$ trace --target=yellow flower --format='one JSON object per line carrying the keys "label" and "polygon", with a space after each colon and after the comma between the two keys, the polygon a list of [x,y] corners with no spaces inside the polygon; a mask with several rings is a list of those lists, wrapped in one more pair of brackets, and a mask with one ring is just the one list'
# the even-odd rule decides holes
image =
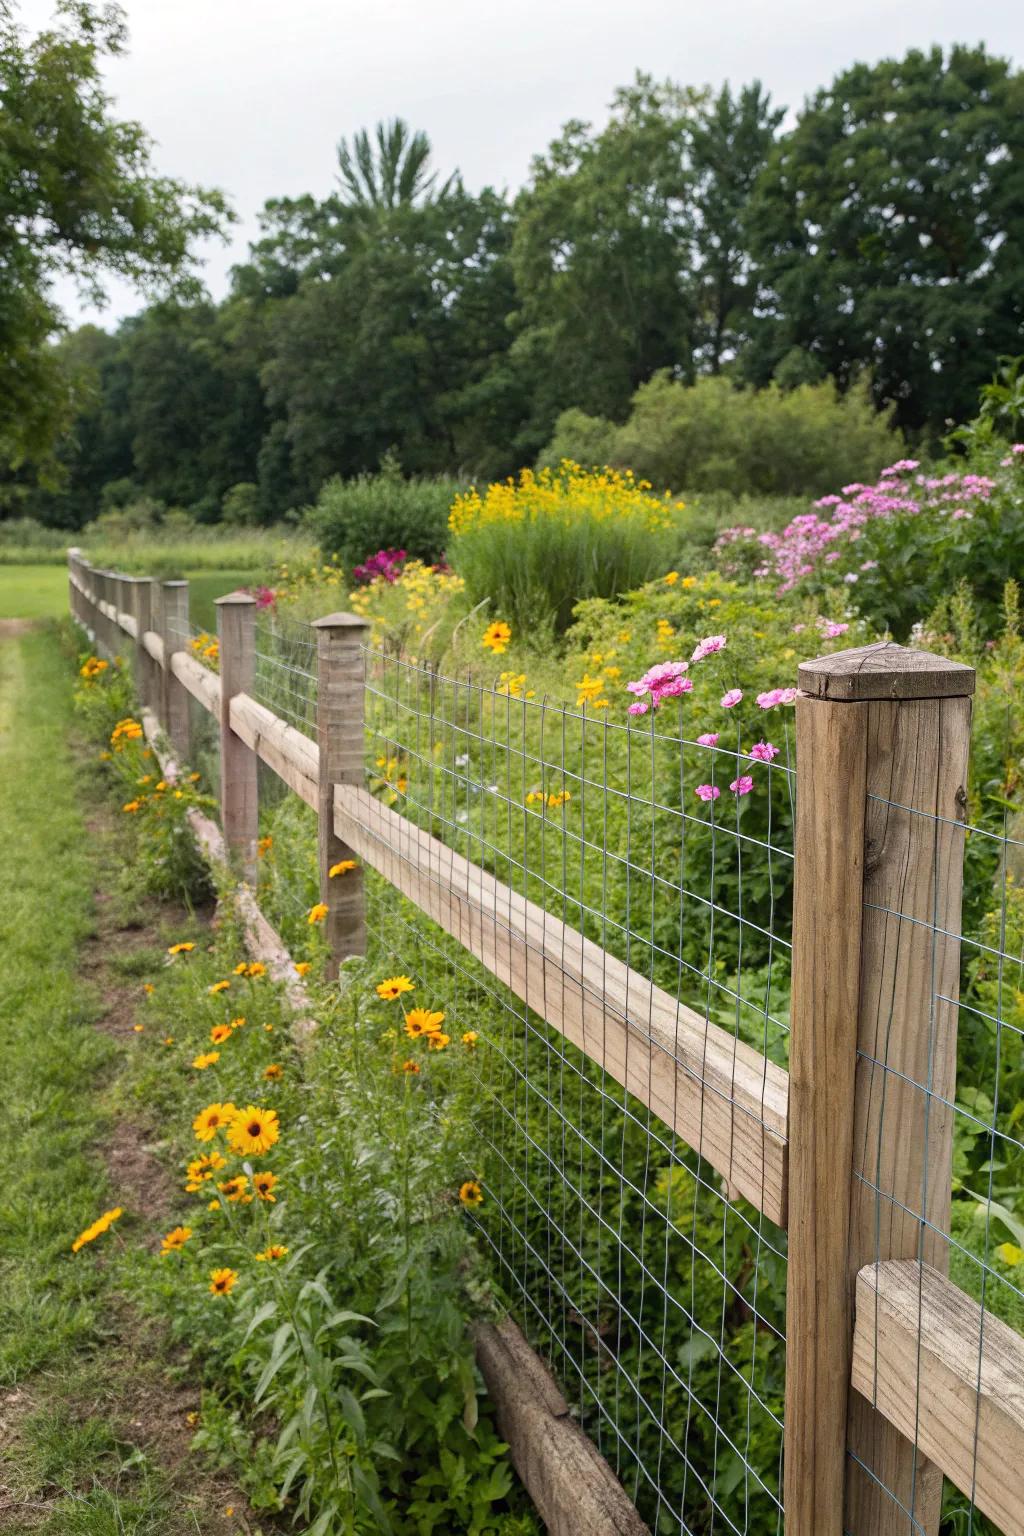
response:
{"label": "yellow flower", "polygon": [[420,1066],[416,1061],[409,1059],[402,1063],[402,1072],[409,1074],[419,1074],[421,1070]]}
{"label": "yellow flower", "polygon": [[142,801],[135,799],[124,804],[122,808],[123,812],[131,814],[139,811],[142,807]]}
{"label": "yellow flower", "polygon": [[230,1123],[238,1112],[234,1103],[223,1103],[215,1102],[210,1104],[197,1115],[192,1123],[197,1139],[201,1141],[211,1141],[217,1131]]}
{"label": "yellow flower", "polygon": [[152,983],[145,983],[143,986],[143,990],[146,995],[153,995],[155,988]]}
{"label": "yellow flower", "polygon": [[201,1053],[194,1058],[191,1064],[194,1069],[199,1070],[204,1070],[217,1062],[220,1058],[220,1051],[209,1051],[211,1052]]}
{"label": "yellow flower", "polygon": [[276,1185],[279,1181],[277,1176],[273,1173],[268,1171],[264,1171],[253,1174],[253,1188],[260,1199],[269,1203],[275,1203],[276,1197],[273,1192]]}
{"label": "yellow flower", "polygon": [[410,1039],[416,1039],[426,1034],[430,1034],[438,1031],[445,1018],[444,1012],[431,1010],[424,1008],[412,1008],[405,1017],[405,1031]]}
{"label": "yellow flower", "polygon": [[229,989],[231,984],[230,979],[224,979],[213,984],[208,988],[208,992],[212,995],[216,995]]}
{"label": "yellow flower", "polygon": [[168,955],[173,956],[183,953],[188,953],[194,950],[195,946],[194,942],[188,941],[175,944],[169,947],[167,951]]}
{"label": "yellow flower", "polygon": [[376,991],[379,997],[385,1000],[393,1000],[403,994],[408,993],[414,990],[414,985],[408,977],[404,975],[388,978],[376,985]]}
{"label": "yellow flower", "polygon": [[503,621],[495,621],[487,628],[480,644],[490,649],[494,654],[502,654],[507,648],[512,636],[511,627]]}
{"label": "yellow flower", "polygon": [[277,1063],[271,1063],[264,1069],[263,1076],[265,1079],[272,1080],[280,1079],[283,1075],[283,1069],[281,1065]]}
{"label": "yellow flower", "polygon": [[462,1034],[461,1041],[466,1047],[472,1049],[476,1047],[479,1037],[477,1032],[471,1030]]}
{"label": "yellow flower", "polygon": [[674,585],[679,579],[679,573],[673,570],[666,574],[663,579],[666,585]]}
{"label": "yellow flower", "polygon": [[133,1025],[133,1031],[137,1033],[144,1032],[145,1027],[142,1023],[137,1023]]}
{"label": "yellow flower", "polygon": [[256,1254],[254,1258],[258,1261],[273,1261],[281,1259],[286,1256],[289,1251],[287,1245],[275,1244],[271,1244],[262,1252]]}
{"label": "yellow flower", "polygon": [[483,1194],[480,1184],[474,1180],[463,1182],[459,1190],[459,1198],[462,1204],[468,1208],[480,1207],[483,1201]]}
{"label": "yellow flower", "polygon": [[273,1110],[250,1105],[238,1112],[232,1121],[228,1134],[228,1143],[237,1154],[253,1156],[261,1155],[278,1141],[280,1133],[277,1113]]}
{"label": "yellow flower", "polygon": [[209,1290],[215,1296],[227,1296],[236,1284],[238,1277],[237,1271],[229,1268],[218,1268],[210,1271],[210,1281]]}
{"label": "yellow flower", "polygon": [[295,972],[301,977],[305,977],[311,969],[311,962],[296,962],[294,965]]}
{"label": "yellow flower", "polygon": [[178,1226],[165,1235],[161,1243],[161,1256],[181,1251],[185,1244],[192,1235],[192,1229],[182,1226]]}
{"label": "yellow flower", "polygon": [[204,1182],[212,1178],[213,1173],[227,1166],[226,1159],[215,1151],[208,1154],[204,1154],[190,1161],[187,1167],[187,1173],[192,1193]]}
{"label": "yellow flower", "polygon": [[313,905],[309,911],[307,921],[311,925],[315,925],[320,923],[325,919],[328,914],[329,908],[325,903],[320,902]]}
{"label": "yellow flower", "polygon": [[167,1036],[162,1039],[161,1044],[166,1047],[172,1046],[175,1042],[175,1037],[171,1036]]}
{"label": "yellow flower", "polygon": [[258,961],[254,961],[249,963],[246,974],[250,979],[260,977],[267,974],[267,966],[262,962]]}
{"label": "yellow flower", "polygon": [[690,575],[682,578],[682,586],[688,589],[698,585],[698,578],[694,576]]}
{"label": "yellow flower", "polygon": [[232,1203],[251,1203],[252,1197],[248,1192],[248,1179],[246,1175],[240,1174],[218,1184],[218,1188],[225,1197]]}
{"label": "yellow flower", "polygon": [[228,1026],[232,1032],[245,1026],[246,1022],[245,1016],[238,1016],[238,1017],[231,1019]]}
{"label": "yellow flower", "polygon": [[257,853],[260,858],[264,857],[273,847],[273,837],[269,835],[259,838],[257,845]]}
{"label": "yellow flower", "polygon": [[109,1230],[112,1225],[123,1215],[123,1208],[117,1207],[105,1212],[80,1234],[70,1246],[73,1253],[79,1252],[81,1248]]}
{"label": "yellow flower", "polygon": [[334,878],[342,876],[358,867],[358,861],[353,859],[345,859],[335,864],[328,869],[328,878]]}
{"label": "yellow flower", "polygon": [[443,1050],[450,1042],[450,1036],[440,1031],[435,1031],[430,1033],[426,1036],[428,1048],[432,1050],[439,1051]]}
{"label": "yellow flower", "polygon": [[1024,1249],[1014,1244],[1007,1242],[996,1247],[996,1252],[999,1258],[1008,1265],[1015,1266],[1024,1262]]}

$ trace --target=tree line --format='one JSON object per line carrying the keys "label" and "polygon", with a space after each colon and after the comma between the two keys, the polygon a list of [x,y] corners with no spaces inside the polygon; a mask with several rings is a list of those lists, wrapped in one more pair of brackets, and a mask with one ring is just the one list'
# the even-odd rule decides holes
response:
{"label": "tree line", "polygon": [[[37,331],[25,344],[61,400],[27,442],[4,430],[3,509],[75,528],[104,508],[145,496],[208,520],[268,521],[312,500],[327,477],[372,471],[389,455],[409,473],[502,476],[538,458],[567,409],[623,423],[637,389],[662,371],[684,384],[719,373],[742,385],[790,387],[831,377],[843,392],[868,379],[872,400],[913,440],[933,440],[970,413],[999,356],[1024,351],[1024,74],[978,45],[849,67],[807,101],[790,128],[760,83],[711,91],[640,77],[617,92],[606,124],[571,122],[533,163],[525,186],[515,196],[434,172],[428,138],[396,120],[340,141],[336,188],[322,201],[310,195],[268,201],[246,260],[233,269],[229,296],[217,304],[198,291],[186,257],[194,239],[230,216],[218,195],[163,184],[148,211],[165,222],[163,268],[171,289],[111,333],[91,325],[47,340]],[[8,278],[0,261],[0,341],[8,341]],[[45,302],[46,263],[33,279]]]}

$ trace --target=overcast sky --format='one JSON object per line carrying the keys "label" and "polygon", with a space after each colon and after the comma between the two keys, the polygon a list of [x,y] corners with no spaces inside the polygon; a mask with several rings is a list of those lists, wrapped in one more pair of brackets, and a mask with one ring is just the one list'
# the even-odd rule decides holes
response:
{"label": "overcast sky", "polygon": [[[108,83],[121,115],[140,119],[157,143],[156,164],[165,173],[225,190],[240,217],[229,246],[206,251],[205,279],[216,298],[226,291],[230,264],[244,257],[259,208],[271,195],[326,194],[334,182],[337,139],[382,118],[401,116],[431,136],[439,170],[461,169],[467,186],[517,187],[527,177],[531,154],[543,149],[569,117],[602,122],[613,90],[640,70],[692,84],[763,80],[776,102],[796,110],[806,96],[855,59],[872,61],[933,43],[978,42],[1024,63],[1024,7],[1019,0],[990,0],[982,7],[956,0],[660,0],[249,0],[126,0],[131,37],[129,54],[109,65]],[[60,291],[69,314],[108,323],[140,306],[137,296],[124,287],[101,317],[77,304],[73,291]],[[21,0],[20,17],[33,31],[48,22],[52,0]]]}

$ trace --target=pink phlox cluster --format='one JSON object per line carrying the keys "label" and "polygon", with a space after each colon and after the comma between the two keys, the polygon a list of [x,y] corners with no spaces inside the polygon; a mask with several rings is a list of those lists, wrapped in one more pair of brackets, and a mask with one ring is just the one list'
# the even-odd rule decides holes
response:
{"label": "pink phlox cluster", "polygon": [[685,661],[671,661],[655,664],[638,680],[629,681],[626,685],[627,691],[636,696],[634,703],[629,706],[628,713],[633,716],[645,715],[650,709],[657,710],[666,699],[679,696],[694,689],[692,680],[685,676],[689,664]]}
{"label": "pink phlox cluster", "polygon": [[380,577],[390,583],[395,583],[402,574],[402,568],[407,557],[405,550],[382,549],[367,558],[364,563],[354,568],[353,575],[357,583],[367,584]]}

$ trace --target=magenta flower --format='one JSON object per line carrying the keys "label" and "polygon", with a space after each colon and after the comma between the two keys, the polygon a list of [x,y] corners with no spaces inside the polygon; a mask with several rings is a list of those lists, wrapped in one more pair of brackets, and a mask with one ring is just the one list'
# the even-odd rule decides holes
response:
{"label": "magenta flower", "polygon": [[630,705],[629,714],[645,714],[648,708],[658,709],[665,699],[679,696],[692,690],[693,682],[684,675],[688,668],[688,663],[682,660],[655,664],[638,680],[629,681],[626,685],[627,690],[645,703],[642,710]]}
{"label": "magenta flower", "polygon": [[790,704],[794,702],[799,692],[797,688],[778,688],[758,695],[756,701],[759,707],[766,710],[781,704]]}
{"label": "magenta flower", "polygon": [[752,777],[748,775],[743,775],[731,782],[729,786],[730,790],[738,796],[744,796],[750,793],[755,785]]}
{"label": "magenta flower", "polygon": [[694,791],[697,797],[705,802],[710,802],[716,800],[720,797],[721,791],[718,787],[707,783],[697,785]]}
{"label": "magenta flower", "polygon": [[741,701],[743,697],[743,693],[741,689],[733,688],[726,692],[720,700],[721,706],[728,709],[733,707]]}
{"label": "magenta flower", "polygon": [[[824,638],[835,638],[846,633],[850,627],[848,623],[843,623],[832,621],[821,621],[820,626]],[[856,581],[856,575],[852,578]]]}
{"label": "magenta flower", "polygon": [[702,660],[709,655],[723,650],[727,644],[727,637],[723,635],[713,635],[704,638],[699,641],[692,655],[691,659],[695,662]]}
{"label": "magenta flower", "polygon": [[697,744],[707,747],[713,747],[717,746],[719,739],[719,733],[715,732],[711,732],[702,734],[696,738]]}
{"label": "magenta flower", "polygon": [[771,763],[778,754],[780,749],[776,746],[763,740],[752,747],[748,755],[752,759]]}
{"label": "magenta flower", "polygon": [[650,705],[647,700],[638,700],[628,706],[627,713],[631,716],[643,716],[648,712]]}

